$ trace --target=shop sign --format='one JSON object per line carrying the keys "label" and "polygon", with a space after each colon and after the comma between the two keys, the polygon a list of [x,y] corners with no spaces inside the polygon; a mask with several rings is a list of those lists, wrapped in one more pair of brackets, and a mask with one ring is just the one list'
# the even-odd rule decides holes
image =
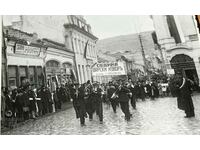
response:
{"label": "shop sign", "polygon": [[92,75],[95,76],[100,76],[113,75],[111,76],[120,75],[126,75],[125,67],[123,62],[119,61],[120,62],[113,62],[103,63],[99,63],[95,64],[93,68],[92,69]]}
{"label": "shop sign", "polygon": [[34,47],[20,44],[16,44],[15,53],[20,54],[26,55],[39,56],[40,54],[40,48],[38,47]]}

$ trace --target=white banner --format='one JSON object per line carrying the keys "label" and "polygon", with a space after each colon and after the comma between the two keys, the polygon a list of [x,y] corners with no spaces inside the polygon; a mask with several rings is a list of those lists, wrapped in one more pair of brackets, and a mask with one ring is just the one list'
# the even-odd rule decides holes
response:
{"label": "white banner", "polygon": [[102,76],[113,75],[111,76],[118,75],[126,75],[125,67],[123,62],[109,62],[105,63],[99,63],[95,64],[93,68],[92,69],[92,75],[95,76]]}
{"label": "white banner", "polygon": [[167,69],[167,74],[171,75],[175,74],[174,69]]}

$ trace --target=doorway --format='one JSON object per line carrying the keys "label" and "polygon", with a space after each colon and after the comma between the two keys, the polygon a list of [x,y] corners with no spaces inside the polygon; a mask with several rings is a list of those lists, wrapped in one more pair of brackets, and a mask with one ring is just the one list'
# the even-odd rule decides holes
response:
{"label": "doorway", "polygon": [[196,69],[194,61],[190,56],[183,54],[177,54],[179,55],[175,55],[171,60],[170,63],[172,68],[174,69],[175,73],[182,73],[183,76],[193,81],[195,85],[194,84],[194,89],[196,89],[196,91],[199,84],[199,80]]}

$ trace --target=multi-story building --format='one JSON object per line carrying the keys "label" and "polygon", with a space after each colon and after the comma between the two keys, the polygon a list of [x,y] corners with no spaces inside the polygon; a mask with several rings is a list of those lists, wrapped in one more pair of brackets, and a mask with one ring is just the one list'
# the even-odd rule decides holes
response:
{"label": "multi-story building", "polygon": [[[67,78],[73,75],[80,83],[84,83],[88,80],[92,80],[90,66],[96,61],[97,57],[96,58],[95,44],[97,39],[91,32],[91,27],[86,22],[82,16],[53,16],[47,15],[49,16],[43,16],[29,15],[27,16],[18,16],[17,21],[11,23],[13,28],[26,32],[31,33],[37,33],[38,37],[47,45],[47,55],[45,58],[45,62],[47,75],[47,79],[51,81],[55,79],[55,75],[57,80],[61,80],[61,75],[64,70]],[[53,65],[57,67],[53,67]]]}
{"label": "multi-story building", "polygon": [[91,27],[82,16],[74,16],[72,15],[67,17],[69,22],[64,25],[65,29],[65,36],[66,42],[73,50],[75,54],[75,59],[77,71],[78,79],[79,79],[79,83],[83,83],[87,81],[88,80],[93,80],[91,70],[92,65],[97,62],[97,58],[96,43],[98,39],[97,37],[93,35],[91,31]]}
{"label": "multi-story building", "polygon": [[166,69],[174,69],[175,73],[180,72],[185,76],[189,78],[199,84],[200,70],[200,47],[197,29],[195,17],[193,16],[186,16],[180,15],[178,16],[166,15],[164,16],[151,16],[154,23],[154,25],[158,41],[158,42],[160,46],[164,61]]}

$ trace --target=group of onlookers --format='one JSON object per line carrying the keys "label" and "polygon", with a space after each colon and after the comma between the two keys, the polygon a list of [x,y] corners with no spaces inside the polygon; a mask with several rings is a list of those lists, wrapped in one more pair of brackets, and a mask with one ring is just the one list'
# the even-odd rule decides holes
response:
{"label": "group of onlookers", "polygon": [[33,119],[59,110],[62,108],[62,104],[71,100],[69,92],[68,85],[61,85],[61,87],[57,87],[54,91],[50,91],[49,87],[43,86],[39,87],[41,88],[36,88],[32,85],[28,84],[12,90],[10,90],[7,88],[2,88],[1,93],[1,121],[2,127],[4,127],[13,128],[17,123],[27,121],[25,120]]}

